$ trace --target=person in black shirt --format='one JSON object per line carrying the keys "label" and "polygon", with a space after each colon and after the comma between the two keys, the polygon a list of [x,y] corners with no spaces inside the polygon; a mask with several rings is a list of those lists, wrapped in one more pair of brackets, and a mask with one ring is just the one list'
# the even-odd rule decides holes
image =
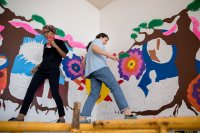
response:
{"label": "person in black shirt", "polygon": [[65,114],[62,100],[59,94],[59,80],[60,74],[59,67],[63,57],[64,58],[65,58],[67,53],[68,53],[67,47],[66,47],[64,42],[60,40],[54,39],[55,33],[56,33],[56,29],[54,26],[50,25],[45,25],[42,30],[44,35],[47,39],[47,43],[44,46],[42,61],[42,62],[32,69],[31,73],[34,74],[34,75],[27,90],[22,106],[18,115],[15,119],[14,117],[8,120],[11,121],[24,121],[24,118],[32,101],[36,91],[39,86],[46,79],[50,80],[49,81],[50,87],[52,95],[56,103],[58,110],[59,116],[58,123],[62,123],[65,122],[64,116]]}

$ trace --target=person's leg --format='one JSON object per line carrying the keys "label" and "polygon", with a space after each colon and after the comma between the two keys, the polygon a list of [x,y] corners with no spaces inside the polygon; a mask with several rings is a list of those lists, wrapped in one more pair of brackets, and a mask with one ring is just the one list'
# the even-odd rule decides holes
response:
{"label": "person's leg", "polygon": [[27,113],[29,107],[33,99],[35,93],[40,84],[45,80],[45,75],[44,75],[41,73],[37,71],[34,75],[30,83],[26,93],[25,97],[23,101],[23,103],[18,116],[17,115],[17,119],[24,119],[24,117]]}
{"label": "person's leg", "polygon": [[113,74],[108,67],[104,67],[106,68],[103,68],[94,72],[93,75],[96,78],[104,83],[111,91],[111,93],[112,93],[117,104],[119,109],[120,109],[121,113],[124,113],[126,115],[131,115],[131,111],[128,106],[128,104],[125,98],[121,88],[118,83]]}
{"label": "person's leg", "polygon": [[83,107],[81,114],[81,118],[84,117],[90,117],[91,115],[92,110],[95,104],[95,103],[99,97],[101,88],[102,82],[95,78],[96,77],[91,77],[91,91]]}
{"label": "person's leg", "polygon": [[63,104],[63,102],[59,93],[59,81],[60,73],[61,72],[58,71],[50,73],[48,77],[51,91],[52,96],[54,99],[58,109],[59,117],[60,120],[64,120],[64,116],[65,114]]}

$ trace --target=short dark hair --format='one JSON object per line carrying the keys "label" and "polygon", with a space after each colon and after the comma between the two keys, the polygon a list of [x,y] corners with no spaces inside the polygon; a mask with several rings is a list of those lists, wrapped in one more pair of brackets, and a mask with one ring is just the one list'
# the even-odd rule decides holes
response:
{"label": "short dark hair", "polygon": [[96,36],[96,40],[97,39],[102,37],[103,38],[105,38],[105,37],[109,39],[108,35],[104,33],[100,33]]}
{"label": "short dark hair", "polygon": [[47,29],[55,34],[56,34],[56,28],[52,25],[46,25],[42,28],[45,29]]}

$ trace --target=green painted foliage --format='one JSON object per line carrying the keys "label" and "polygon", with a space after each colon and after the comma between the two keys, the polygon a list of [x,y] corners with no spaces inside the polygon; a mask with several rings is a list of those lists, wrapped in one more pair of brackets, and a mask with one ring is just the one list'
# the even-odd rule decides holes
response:
{"label": "green painted foliage", "polygon": [[132,39],[136,39],[137,38],[137,34],[133,33],[132,32],[131,37]]}
{"label": "green painted foliage", "polygon": [[7,4],[6,0],[0,0],[0,4],[4,6],[8,5]]}
{"label": "green painted foliage", "polygon": [[121,59],[125,58],[130,57],[130,54],[126,52],[124,53],[120,53],[119,58]]}
{"label": "green painted foliage", "polygon": [[140,32],[141,28],[140,30],[140,27],[136,27],[138,28],[134,28],[133,31]]}
{"label": "green painted foliage", "polygon": [[163,21],[160,19],[154,19],[150,21],[148,25],[148,28],[153,29],[151,28],[162,26],[163,25]]}
{"label": "green painted foliage", "polygon": [[43,17],[42,17],[38,15],[34,15],[36,14],[32,15],[32,19],[35,20],[35,21],[41,23],[44,27],[46,24],[46,22]]}
{"label": "green painted foliage", "polygon": [[198,11],[200,8],[200,0],[195,0],[187,6],[187,9],[191,11]]}
{"label": "green painted foliage", "polygon": [[62,29],[56,28],[56,34],[62,37],[66,36],[65,35],[65,33]]}
{"label": "green painted foliage", "polygon": [[143,22],[145,23],[142,23],[138,26],[142,28],[147,28],[147,23]]}

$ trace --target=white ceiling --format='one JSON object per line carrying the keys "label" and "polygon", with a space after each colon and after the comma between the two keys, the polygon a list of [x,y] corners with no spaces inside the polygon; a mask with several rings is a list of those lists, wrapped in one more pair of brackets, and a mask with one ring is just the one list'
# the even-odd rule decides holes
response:
{"label": "white ceiling", "polygon": [[114,0],[87,0],[88,2],[97,8],[100,9],[107,5]]}

